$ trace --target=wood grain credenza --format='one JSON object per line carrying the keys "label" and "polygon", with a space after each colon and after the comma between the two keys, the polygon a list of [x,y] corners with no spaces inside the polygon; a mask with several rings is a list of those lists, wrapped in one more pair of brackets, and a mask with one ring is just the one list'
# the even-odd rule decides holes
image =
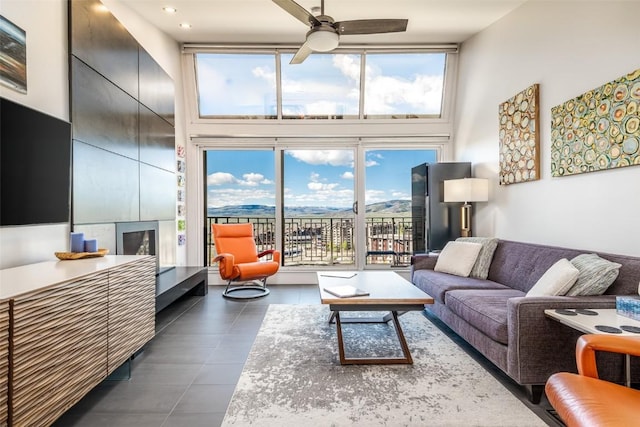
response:
{"label": "wood grain credenza", "polygon": [[48,426],[148,342],[155,335],[155,258],[150,256],[106,256],[106,257],[69,261],[53,261],[0,270],[0,425],[19,426]]}

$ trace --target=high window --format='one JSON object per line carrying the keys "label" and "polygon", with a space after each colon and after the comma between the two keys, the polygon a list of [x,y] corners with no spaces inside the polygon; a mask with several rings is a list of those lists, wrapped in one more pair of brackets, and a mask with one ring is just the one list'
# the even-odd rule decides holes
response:
{"label": "high window", "polygon": [[448,54],[444,51],[412,52],[379,52],[351,51],[311,55],[301,64],[289,65],[293,53],[274,51],[267,53],[254,53],[195,52],[194,56],[197,91],[197,110],[200,119],[264,119],[287,120],[318,119],[437,119],[442,117]]}

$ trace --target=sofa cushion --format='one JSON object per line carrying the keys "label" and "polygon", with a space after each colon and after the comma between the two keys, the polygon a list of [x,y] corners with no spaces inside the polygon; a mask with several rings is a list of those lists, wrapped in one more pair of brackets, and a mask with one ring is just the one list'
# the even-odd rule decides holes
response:
{"label": "sofa cushion", "polygon": [[445,298],[445,305],[453,312],[490,338],[503,344],[508,345],[507,306],[507,302],[510,298],[525,296],[524,292],[512,289],[481,289],[479,290],[454,290],[446,293]]}
{"label": "sofa cushion", "polygon": [[562,258],[551,266],[527,293],[526,297],[537,296],[549,296],[564,295],[573,286],[577,279],[580,271],[566,258]]}
{"label": "sofa cushion", "polygon": [[455,241],[478,243],[482,244],[482,247],[478,256],[468,277],[473,277],[481,279],[486,279],[488,275],[489,269],[496,249],[498,244],[498,238],[480,237],[460,237]]}
{"label": "sofa cushion", "polygon": [[487,280],[472,278],[467,278],[451,275],[446,273],[436,272],[432,270],[418,270],[414,272],[413,279],[414,285],[421,289],[435,299],[441,303],[445,303],[445,293],[452,290],[463,289],[509,289],[507,286]]}
{"label": "sofa cushion", "polygon": [[576,282],[565,295],[569,296],[600,295],[604,293],[615,280],[618,276],[621,264],[609,261],[602,258],[595,254],[581,254],[571,260],[572,265],[576,267],[579,272]]}
{"label": "sofa cushion", "polygon": [[434,269],[435,271],[447,273],[463,277],[468,277],[476,261],[482,246],[480,243],[460,242],[450,241],[445,246],[439,256]]}

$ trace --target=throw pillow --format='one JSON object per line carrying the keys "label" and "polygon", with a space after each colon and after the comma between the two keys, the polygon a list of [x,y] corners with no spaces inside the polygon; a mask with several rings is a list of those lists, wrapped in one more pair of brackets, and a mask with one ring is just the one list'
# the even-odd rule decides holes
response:
{"label": "throw pillow", "polygon": [[572,259],[571,263],[580,271],[577,281],[565,295],[570,296],[602,295],[615,280],[617,278],[621,264],[609,261],[602,258],[595,254],[581,254]]}
{"label": "throw pillow", "polygon": [[568,259],[564,258],[559,260],[550,267],[528,292],[526,296],[547,296],[564,295],[573,286],[579,276],[579,271]]}
{"label": "throw pillow", "polygon": [[475,263],[470,273],[469,277],[473,277],[481,279],[487,279],[488,274],[492,259],[498,244],[498,238],[478,237],[460,237],[455,241],[478,243],[482,244],[482,247]]}
{"label": "throw pillow", "polygon": [[435,266],[434,271],[442,272],[464,277],[468,277],[482,247],[481,243],[463,242],[458,242],[452,241],[447,243],[439,255]]}

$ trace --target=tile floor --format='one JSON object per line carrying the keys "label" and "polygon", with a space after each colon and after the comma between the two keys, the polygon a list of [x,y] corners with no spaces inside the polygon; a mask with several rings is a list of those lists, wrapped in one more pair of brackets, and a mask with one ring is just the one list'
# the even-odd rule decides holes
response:
{"label": "tile floor", "polygon": [[[224,300],[221,286],[210,286],[207,297],[189,297],[175,303],[159,313],[156,319],[156,336],[131,363],[131,377],[127,380],[110,379],[103,382],[60,418],[53,426],[134,427],[220,426],[245,361],[269,304],[319,304],[318,288],[309,285],[299,286],[279,285],[270,287],[271,293],[268,297],[247,301]],[[509,383],[502,375],[485,362],[489,370],[551,426],[561,425],[550,415],[545,401],[540,405],[532,405],[527,402],[523,391]],[[126,376],[126,369],[122,369],[115,376]],[[482,356],[474,355],[482,361]]]}

